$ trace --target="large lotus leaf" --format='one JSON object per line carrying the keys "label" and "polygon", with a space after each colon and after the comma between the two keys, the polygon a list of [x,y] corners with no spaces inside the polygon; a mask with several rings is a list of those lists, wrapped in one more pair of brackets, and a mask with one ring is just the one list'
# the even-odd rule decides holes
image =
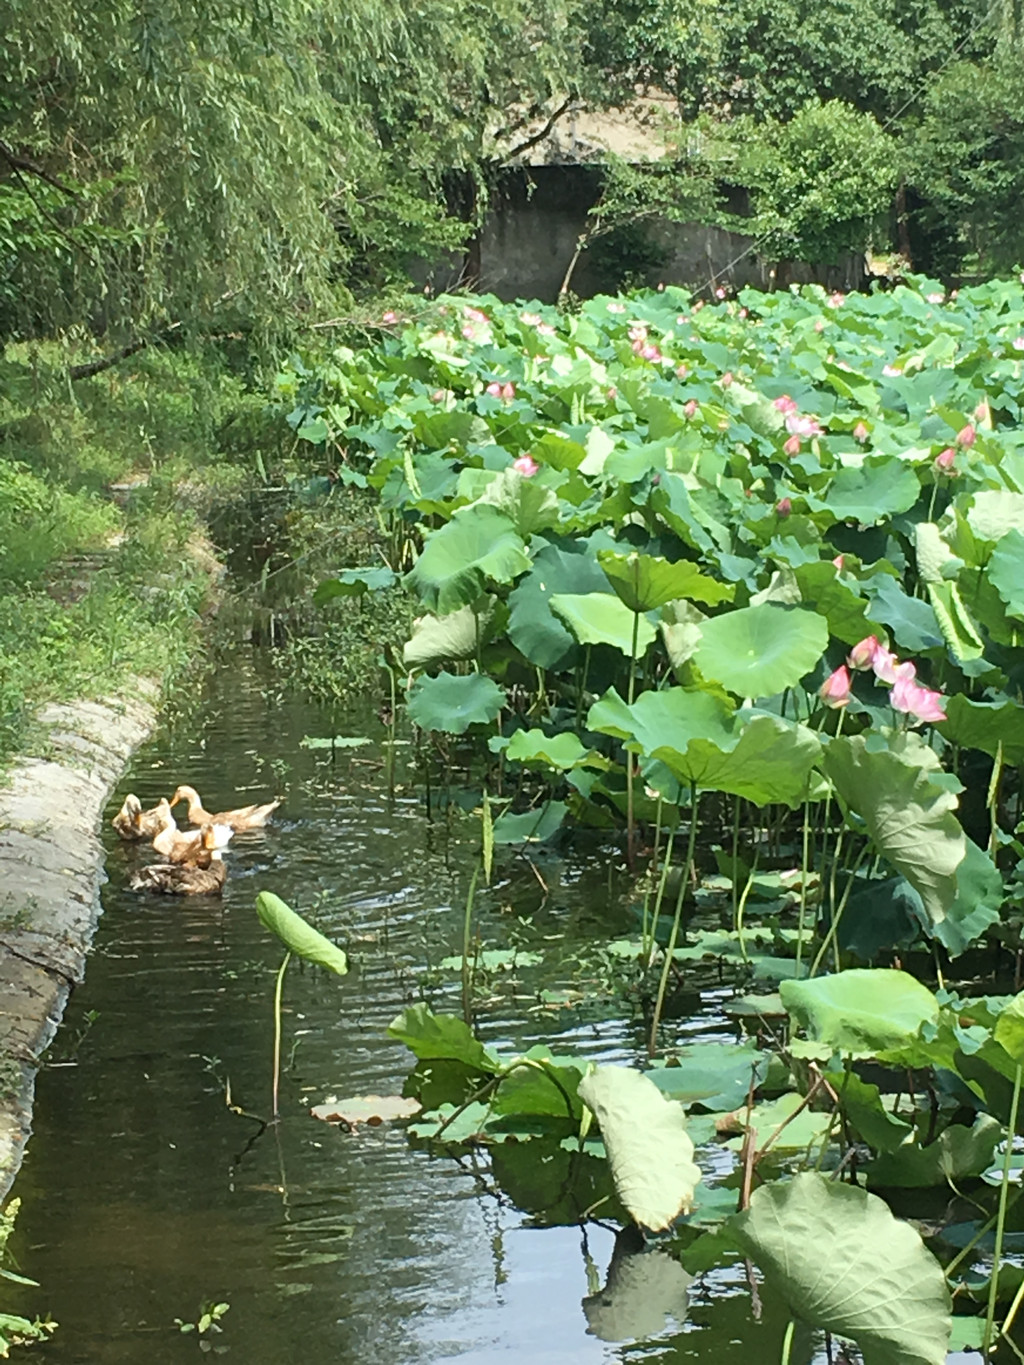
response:
{"label": "large lotus leaf", "polygon": [[1012,492],[1001,489],[988,489],[974,493],[972,504],[966,514],[967,523],[978,541],[999,542],[1007,535],[1024,526],[1024,493]]}
{"label": "large lotus leaf", "polygon": [[956,817],[957,799],[924,765],[923,745],[906,744],[904,751],[871,746],[862,735],[834,740],[826,748],[821,765],[846,805],[862,817],[878,852],[900,872],[920,894],[926,914],[933,924],[941,921],[956,897],[956,870],[966,854],[965,835]]}
{"label": "large lotus leaf", "polygon": [[553,594],[603,592],[611,596],[608,581],[593,555],[581,544],[571,550],[561,545],[547,545],[537,554],[530,572],[521,579],[509,597],[510,613],[508,635],[513,644],[532,664],[542,668],[561,668],[576,651],[574,637],[560,619],[551,612],[549,601]]}
{"label": "large lotus leaf", "polygon": [[807,504],[814,510],[827,510],[839,521],[853,520],[869,526],[910,509],[918,499],[921,489],[919,480],[912,467],[891,456],[867,457],[860,467],[847,467],[839,470],[823,498],[806,495]]}
{"label": "large lotus leaf", "polygon": [[1006,1004],[998,1016],[993,1032],[994,1039],[1012,1059],[1016,1065],[1024,1064],[1024,992],[1020,992]]}
{"label": "large lotus leaf", "polygon": [[871,597],[869,615],[872,620],[880,622],[889,628],[895,641],[901,648],[914,652],[941,647],[944,641],[940,624],[931,605],[906,593],[898,581],[887,574],[878,574],[864,585]]}
{"label": "large lotus leaf", "polygon": [[832,561],[817,561],[796,566],[792,573],[798,589],[798,599],[826,618],[830,633],[844,643],[853,645],[871,633],[881,633],[869,613],[870,601],[853,589],[856,580],[838,573]]}
{"label": "large lotus leaf", "polygon": [[914,1132],[913,1125],[898,1117],[883,1103],[882,1094],[878,1087],[862,1079],[853,1069],[826,1073],[826,1079],[839,1098],[843,1114],[867,1144],[878,1152],[891,1152],[900,1147]]}
{"label": "large lotus leaf", "polygon": [[553,490],[522,474],[511,466],[500,471],[477,500],[477,505],[493,505],[509,519],[520,536],[526,541],[532,535],[556,525],[559,519],[559,504],[557,496]]}
{"label": "large lotus leaf", "polygon": [[348,969],[346,954],[273,893],[263,891],[256,896],[257,913],[264,926],[273,932],[291,953],[340,975],[346,974]]}
{"label": "large lotus leaf", "polygon": [[408,692],[408,712],[411,719],[423,729],[461,735],[472,725],[492,722],[506,703],[505,693],[493,680],[476,673],[461,676],[441,672],[435,677],[420,677]]}
{"label": "large lotus leaf", "polygon": [[694,599],[710,605],[733,599],[735,586],[721,583],[700,572],[697,565],[685,559],[674,563],[662,558],[636,552],[625,555],[602,549],[596,557],[617,595],[632,613],[650,611],[676,599]]}
{"label": "large lotus leaf", "polygon": [[536,763],[566,771],[586,763],[595,752],[583,744],[576,734],[568,731],[554,736],[547,736],[541,729],[518,730],[511,736],[505,749],[506,759],[524,763]]}
{"label": "large lotus leaf", "polygon": [[476,659],[483,645],[489,642],[494,633],[495,599],[486,597],[477,602],[440,617],[428,614],[413,621],[413,635],[403,648],[403,661],[409,669],[423,669],[447,662]]}
{"label": "large lotus leaf", "polygon": [[661,761],[680,782],[742,796],[759,804],[777,801],[796,806],[804,797],[811,768],[820,756],[820,740],[811,730],[768,713],[732,712],[720,698],[710,693],[670,687],[662,691],[644,693],[630,708],[612,688],[590,709],[588,728],[628,741],[645,756]]}
{"label": "large lotus leaf", "polygon": [[908,973],[893,969],[876,968],[872,969],[851,969],[805,981],[783,981],[778,990],[785,1008],[813,1039],[840,1050],[873,1052],[909,1045],[916,1037],[922,1024],[938,1019],[939,1006],[932,992]]}
{"label": "large lotus leaf", "polygon": [[636,622],[636,657],[641,657],[655,637],[655,629],[644,615],[636,615],[615,595],[603,591],[583,594],[555,594],[550,599],[551,608],[568,626],[579,643],[586,645],[610,645],[628,656],[633,656],[634,626]]}
{"label": "large lotus leaf", "polygon": [[912,1141],[906,1142],[894,1151],[881,1155],[866,1168],[869,1184],[876,1187],[922,1188],[952,1184],[955,1189],[961,1180],[980,1176],[992,1163],[996,1148],[1003,1136],[1003,1125],[991,1114],[980,1114],[971,1128],[953,1124],[944,1129],[934,1141],[923,1147]]}
{"label": "large lotus leaf", "polygon": [[[773,1100],[757,1104],[749,1114],[749,1127],[754,1131],[759,1148],[771,1143],[771,1150],[777,1154],[808,1149],[812,1143],[820,1144],[833,1123],[830,1111],[806,1107],[800,1094],[790,1091]],[[729,1131],[740,1132],[748,1126],[748,1113],[745,1105],[729,1118]],[[732,1150],[741,1151],[745,1140],[743,1136],[737,1136],[726,1143]]]}
{"label": "large lotus leaf", "polygon": [[966,951],[990,926],[998,922],[1005,892],[1002,876],[989,855],[971,840],[967,838],[965,857],[956,870],[957,894],[944,919],[930,928],[930,932],[954,958]]}
{"label": "large lotus leaf", "polygon": [[601,1130],[619,1199],[638,1224],[652,1231],[666,1230],[680,1214],[689,1212],[693,1205],[695,1187],[702,1175],[693,1160],[694,1145],[686,1131],[685,1113],[678,1103],[666,1099],[654,1083],[639,1071],[624,1067],[601,1065],[583,1079],[579,1086],[580,1099],[593,1111]]}
{"label": "large lotus leaf", "polygon": [[1008,532],[999,542],[988,563],[987,570],[988,577],[1013,616],[1024,620],[1024,533],[1015,529]]}
{"label": "large lotus leaf", "polygon": [[623,1244],[628,1236],[637,1237],[635,1229],[626,1229],[617,1236],[606,1285],[598,1292],[584,1298],[582,1304],[589,1334],[607,1343],[625,1343],[655,1337],[665,1330],[667,1317],[677,1324],[684,1323],[688,1309],[688,1291],[693,1277],[674,1256],[657,1247],[633,1246],[628,1248]]}
{"label": "large lotus leaf", "polygon": [[798,683],[820,660],[828,644],[828,626],[825,618],[810,610],[788,608],[768,602],[723,614],[704,623],[701,642],[694,656],[694,662],[706,678],[719,682],[736,695],[753,698],[772,696]]}
{"label": "large lotus leaf", "polygon": [[696,1105],[707,1110],[728,1112],[737,1108],[745,1101],[752,1081],[756,1087],[763,1081],[767,1071],[768,1055],[751,1040],[740,1045],[725,1041],[689,1045],[679,1050],[679,1064],[672,1066],[656,1066],[646,1074],[665,1094],[687,1106]]}
{"label": "large lotus leaf", "polygon": [[727,1225],[745,1253],[757,1263],[797,1317],[816,1328],[854,1339],[863,1351],[865,1365],[945,1365],[951,1326],[950,1296],[941,1267],[909,1224],[896,1219],[882,1200],[857,1187],[829,1179],[816,1172],[802,1172],[789,1181],[772,1182],[755,1191],[748,1209],[734,1216]]}
{"label": "large lotus leaf", "polygon": [[442,528],[430,535],[416,563],[405,580],[423,602],[438,615],[444,615],[479,599],[489,581],[508,584],[531,565],[524,544],[512,521],[495,508],[482,504],[475,504],[464,509]]}
{"label": "large lotus leaf", "polygon": [[452,1015],[434,1015],[424,1002],[420,1002],[409,1007],[393,1020],[388,1029],[389,1034],[405,1044],[418,1059],[442,1059],[458,1061],[478,1073],[496,1074],[501,1068],[500,1061],[476,1039],[464,1021]]}
{"label": "large lotus leaf", "polygon": [[962,748],[975,748],[995,757],[1001,743],[1004,760],[1013,765],[1024,763],[1024,707],[1009,698],[1000,702],[983,702],[971,700],[962,694],[956,694],[946,701],[946,720],[937,726],[944,738]]}
{"label": "large lotus leaf", "polygon": [[576,1093],[587,1067],[587,1062],[576,1058],[551,1056],[547,1048],[540,1046],[531,1049],[525,1055],[534,1065],[512,1067],[504,1078],[492,1102],[493,1113],[505,1115],[526,1114],[541,1114],[567,1120],[577,1130],[584,1109]]}

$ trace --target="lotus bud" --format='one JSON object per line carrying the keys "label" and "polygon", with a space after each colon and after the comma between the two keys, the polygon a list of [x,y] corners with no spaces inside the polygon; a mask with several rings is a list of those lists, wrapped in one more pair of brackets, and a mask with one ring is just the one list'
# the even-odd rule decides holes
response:
{"label": "lotus bud", "polygon": [[963,448],[969,448],[975,443],[976,437],[976,429],[972,424],[968,423],[957,434],[955,444]]}
{"label": "lotus bud", "polygon": [[788,456],[793,456],[799,453],[801,448],[800,440],[797,435],[793,435],[788,438],[783,447],[784,453]]}
{"label": "lotus bud", "polygon": [[865,671],[872,667],[876,653],[881,648],[879,640],[873,635],[869,635],[854,645],[847,658],[847,665],[851,668],[858,671]]}
{"label": "lotus bud", "polygon": [[538,471],[540,467],[527,452],[513,461],[512,468],[527,478],[533,477]]}
{"label": "lotus bud", "polygon": [[723,388],[728,388],[733,382],[734,377],[732,373],[727,371],[721,377],[720,383]]}
{"label": "lotus bud", "polygon": [[688,419],[692,419],[697,413],[698,409],[698,405],[696,401],[691,399],[684,405],[683,410],[684,414]]}
{"label": "lotus bud", "polygon": [[785,415],[793,414],[797,411],[797,403],[789,395],[785,394],[773,401],[773,405],[777,410]]}
{"label": "lotus bud", "polygon": [[502,394],[502,385],[495,381],[490,383],[486,386],[485,393],[490,396],[497,398],[500,398]]}
{"label": "lotus bud", "polygon": [[792,508],[791,498],[787,497],[780,498],[775,506],[776,515],[780,517],[787,517],[791,514]]}
{"label": "lotus bud", "polygon": [[865,442],[868,438],[870,433],[866,425],[861,420],[854,428],[852,434],[855,440],[861,443]]}
{"label": "lotus bud", "polygon": [[938,474],[947,474],[954,471],[954,467],[956,455],[955,449],[948,447],[936,456],[933,462],[933,469]]}
{"label": "lotus bud", "polygon": [[830,709],[837,709],[847,706],[851,698],[851,680],[849,672],[845,666],[840,666],[826,679],[819,690],[819,696]]}

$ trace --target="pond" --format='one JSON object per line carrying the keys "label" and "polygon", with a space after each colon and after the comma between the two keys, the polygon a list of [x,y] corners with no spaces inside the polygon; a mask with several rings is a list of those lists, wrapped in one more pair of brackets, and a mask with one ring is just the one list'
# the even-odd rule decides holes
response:
{"label": "pond", "polygon": [[[49,1365],[177,1365],[203,1347],[257,1365],[283,1361],[474,1362],[717,1361],[778,1360],[787,1314],[762,1291],[754,1307],[742,1264],[681,1283],[670,1269],[661,1293],[640,1287],[638,1311],[596,1313],[616,1239],[612,1225],[546,1226],[542,1210],[523,1211],[496,1185],[487,1152],[456,1159],[416,1147],[399,1128],[364,1128],[353,1134],[313,1120],[307,1110],[326,1096],[395,1093],[413,1060],[385,1031],[401,1008],[424,997],[437,1009],[459,1010],[458,977],[437,964],[458,949],[466,888],[478,851],[478,827],[428,810],[412,769],[414,750],[401,732],[394,746],[394,791],[388,791],[386,732],[369,708],[340,717],[281,692],[265,656],[232,645],[200,695],[140,753],[123,784],[149,804],[184,780],[196,786],[211,810],[281,792],[287,798],[268,830],[235,838],[224,901],[172,901],[128,892],[125,878],[140,856],[107,829],[109,883],[86,982],[75,994],[37,1089],[36,1130],[14,1192],[24,1201],[14,1245],[21,1270],[44,1286],[16,1302],[23,1311],[48,1310],[61,1327],[31,1358]],[[576,1008],[557,1008],[591,946],[625,929],[629,882],[617,846],[500,854],[493,887],[477,900],[481,937],[492,946],[512,941],[543,952],[545,967],[496,981],[479,1019],[484,1040],[521,1050],[536,1041],[604,1060],[636,1062],[643,1056],[644,1020],[587,995]],[[281,1123],[266,1130],[225,1103],[264,1117],[270,1110],[273,985],[281,954],[255,916],[254,898],[272,889],[350,951],[353,971],[342,980],[292,964],[286,979]],[[737,1037],[714,989],[666,1027],[677,1040]],[[229,1303],[219,1335],[180,1332],[211,1301]],[[302,739],[333,734],[368,737],[366,746],[334,750],[303,747]],[[792,1361],[826,1360],[823,1348],[796,1339]]]}

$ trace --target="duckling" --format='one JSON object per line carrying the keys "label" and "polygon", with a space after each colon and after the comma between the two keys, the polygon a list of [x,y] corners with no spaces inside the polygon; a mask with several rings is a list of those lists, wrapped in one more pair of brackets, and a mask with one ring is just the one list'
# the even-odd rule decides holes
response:
{"label": "duckling", "polygon": [[121,809],[111,822],[113,826],[123,840],[135,841],[144,838],[150,838],[174,824],[169,802],[163,797],[156,806],[144,811],[138,796],[128,793]]}
{"label": "duckling", "polygon": [[[200,830],[199,848],[196,853],[196,862],[176,862],[153,864],[138,870],[129,880],[130,889],[138,891],[150,890],[173,895],[197,895],[212,896],[222,894],[227,872],[219,842],[223,837],[217,830],[224,828],[208,823]],[[198,862],[202,858],[208,859],[205,863]]]}
{"label": "duckling", "polygon": [[260,805],[254,804],[212,815],[203,808],[201,798],[193,787],[181,784],[175,791],[170,803],[172,807],[182,800],[188,800],[188,819],[190,823],[198,825],[209,823],[229,825],[233,831],[247,830],[263,826],[272,812],[281,804],[280,799]]}
{"label": "duckling", "polygon": [[170,825],[159,833],[152,841],[152,847],[170,863],[209,867],[214,850],[226,847],[234,833],[228,824],[204,824],[200,828],[186,832],[180,831],[172,817]]}

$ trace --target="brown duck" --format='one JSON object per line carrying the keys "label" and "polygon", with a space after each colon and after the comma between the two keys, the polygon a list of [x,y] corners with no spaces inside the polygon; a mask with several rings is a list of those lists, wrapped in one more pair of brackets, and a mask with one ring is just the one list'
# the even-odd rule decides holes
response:
{"label": "brown duck", "polygon": [[197,829],[185,832],[179,830],[172,817],[170,825],[158,833],[152,841],[153,849],[170,863],[209,867],[214,851],[227,847],[233,832],[227,824],[207,823]]}
{"label": "brown duck", "polygon": [[241,831],[263,826],[272,812],[281,804],[280,799],[263,804],[255,804],[214,814],[207,812],[203,807],[200,796],[192,786],[182,785],[177,787],[170,803],[172,807],[182,800],[188,801],[188,821],[195,825],[203,825],[208,823],[229,825],[233,831]]}
{"label": "brown duck", "polygon": [[163,797],[156,806],[144,811],[137,795],[128,794],[120,810],[111,823],[122,839],[134,841],[146,838],[151,838],[174,824],[169,802]]}
{"label": "brown duck", "polygon": [[227,870],[218,842],[221,837],[216,826],[209,824],[202,827],[194,862],[173,862],[153,864],[138,870],[129,880],[129,888],[136,891],[152,891],[173,895],[192,895],[213,896],[221,894],[226,880]]}

